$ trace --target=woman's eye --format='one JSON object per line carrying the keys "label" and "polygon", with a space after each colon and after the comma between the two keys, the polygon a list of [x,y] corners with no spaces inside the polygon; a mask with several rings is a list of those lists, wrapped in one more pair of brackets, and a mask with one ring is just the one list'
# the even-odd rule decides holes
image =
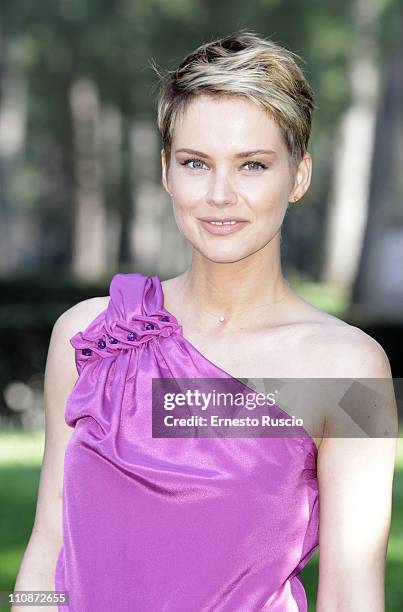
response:
{"label": "woman's eye", "polygon": [[268,167],[266,165],[260,162],[254,161],[249,161],[244,164],[244,166],[252,166],[252,170],[256,170],[265,169]]}
{"label": "woman's eye", "polygon": [[[183,166],[189,167],[192,169],[202,169],[203,161],[198,159],[189,159],[182,162],[181,162]],[[190,162],[191,163],[195,164],[195,166],[189,166]]]}

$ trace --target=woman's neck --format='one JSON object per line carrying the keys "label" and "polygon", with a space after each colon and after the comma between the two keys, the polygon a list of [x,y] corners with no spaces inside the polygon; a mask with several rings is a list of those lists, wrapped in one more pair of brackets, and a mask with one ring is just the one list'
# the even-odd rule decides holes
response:
{"label": "woman's neck", "polygon": [[176,278],[172,290],[172,298],[177,305],[176,310],[180,310],[181,320],[185,322],[190,321],[197,321],[201,329],[230,329],[235,330],[258,321],[262,321],[270,317],[275,318],[276,314],[289,300],[293,293],[283,276],[280,269],[249,269],[240,262],[238,267],[234,264],[213,264],[206,267],[192,264],[183,274]]}

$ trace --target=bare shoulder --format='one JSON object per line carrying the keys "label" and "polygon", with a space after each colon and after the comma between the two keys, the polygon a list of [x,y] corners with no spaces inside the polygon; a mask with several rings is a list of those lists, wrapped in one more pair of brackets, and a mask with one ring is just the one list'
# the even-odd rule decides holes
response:
{"label": "bare shoulder", "polygon": [[77,371],[75,361],[74,350],[69,341],[77,332],[85,330],[94,319],[106,308],[109,298],[99,297],[82,300],[66,310],[58,317],[53,326],[49,344],[45,370],[45,396],[50,390],[51,394],[56,387],[60,396],[61,388],[63,388],[63,394],[67,397],[77,377]]}
{"label": "bare shoulder", "polygon": [[62,364],[66,379],[71,381],[75,379],[77,375],[74,356],[74,351],[69,341],[77,332],[85,330],[94,319],[107,307],[109,296],[91,298],[81,301],[72,306],[60,314],[53,326],[49,345],[47,361],[47,367],[53,370],[52,365]]}
{"label": "bare shoulder", "polygon": [[74,334],[77,331],[85,329],[102,311],[106,309],[109,300],[109,296],[104,296],[100,297],[96,297],[83,300],[70,307],[59,316],[55,324],[59,330],[64,330],[65,332]]}
{"label": "bare shoulder", "polygon": [[360,328],[343,322],[343,324],[324,325],[322,337],[314,339],[320,349],[322,355],[327,354],[332,358],[333,375],[338,377],[371,378],[382,378],[391,376],[391,370],[388,356],[380,343]]}
{"label": "bare shoulder", "polygon": [[[308,355],[308,365],[305,371],[310,377],[326,379],[320,388],[326,391],[325,411],[326,415],[325,437],[327,444],[320,446],[327,449],[333,444],[340,444],[340,438],[350,439],[364,435],[374,438],[380,436],[394,437],[397,433],[397,410],[390,362],[382,345],[371,336],[357,327],[323,312],[317,321],[306,326],[303,334],[305,350]],[[333,438],[333,443],[328,442]]]}
{"label": "bare shoulder", "polygon": [[371,336],[358,327],[350,324],[335,316],[320,310],[310,305],[309,314],[301,327],[302,332],[298,337],[311,365],[324,377],[377,378],[389,378],[391,374],[390,364],[386,352],[380,343]]}

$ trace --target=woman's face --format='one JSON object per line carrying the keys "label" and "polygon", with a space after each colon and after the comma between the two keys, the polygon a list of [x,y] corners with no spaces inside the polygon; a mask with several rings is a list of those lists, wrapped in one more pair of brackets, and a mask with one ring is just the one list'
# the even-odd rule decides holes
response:
{"label": "woman's face", "polygon": [[[189,105],[174,130],[169,169],[167,173],[163,151],[162,156],[164,188],[172,194],[175,219],[180,231],[196,250],[208,259],[217,262],[233,262],[238,261],[264,248],[279,233],[291,196],[300,198],[309,186],[311,170],[310,157],[308,153],[300,165],[294,183],[288,163],[288,153],[277,124],[258,106],[246,99],[232,98],[213,99],[207,96],[198,96]],[[244,221],[233,225],[219,226],[200,220],[207,218],[218,220],[236,218]]]}

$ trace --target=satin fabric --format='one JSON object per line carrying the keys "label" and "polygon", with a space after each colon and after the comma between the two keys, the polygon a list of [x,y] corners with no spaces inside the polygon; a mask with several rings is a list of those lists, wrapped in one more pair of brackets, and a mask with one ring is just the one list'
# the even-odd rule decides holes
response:
{"label": "satin fabric", "polygon": [[[74,348],[79,376],[66,404],[65,421],[74,430],[65,450],[63,493],[63,544],[57,558],[55,573],[55,590],[69,592],[69,606],[59,606],[59,611],[90,612],[307,612],[307,599],[299,574],[318,546],[319,510],[316,444],[306,431],[301,437],[255,438],[151,438],[151,377],[202,378],[232,377],[200,353],[184,336],[176,318],[164,308],[164,295],[159,277],[119,273],[111,278],[108,307],[85,328],[69,340]],[[135,332],[136,339],[128,340],[129,331]],[[151,321],[155,329],[145,329]]]}

